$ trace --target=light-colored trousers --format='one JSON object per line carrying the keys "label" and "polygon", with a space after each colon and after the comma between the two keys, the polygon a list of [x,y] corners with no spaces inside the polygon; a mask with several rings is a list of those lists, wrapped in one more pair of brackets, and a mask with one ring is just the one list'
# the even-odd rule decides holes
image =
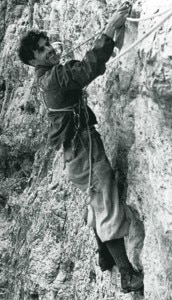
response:
{"label": "light-colored trousers", "polygon": [[[90,130],[91,136],[92,151],[91,186],[93,186],[90,194],[90,198],[88,208],[88,225],[96,229],[98,235],[102,242],[123,237],[128,234],[129,228],[129,221],[126,216],[124,206],[119,200],[117,182],[114,171],[111,166],[107,158],[101,138],[99,133],[98,133],[93,126]],[[69,179],[73,182],[74,185],[84,192],[87,190],[90,169],[89,158],[89,140],[88,131],[84,130],[79,135],[75,144],[75,149],[73,149],[72,144],[64,149],[64,157]]]}

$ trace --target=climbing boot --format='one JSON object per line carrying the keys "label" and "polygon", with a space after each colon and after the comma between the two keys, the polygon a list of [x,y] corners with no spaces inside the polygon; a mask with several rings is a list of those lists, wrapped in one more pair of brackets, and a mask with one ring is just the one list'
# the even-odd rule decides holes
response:
{"label": "climbing boot", "polygon": [[105,243],[101,241],[97,233],[96,229],[93,229],[97,243],[98,248],[97,252],[99,256],[98,257],[98,263],[102,271],[103,272],[107,270],[113,269],[111,268],[116,264],[115,261],[109,251]]}
{"label": "climbing boot", "polygon": [[112,268],[115,264],[115,262],[113,258],[109,252],[105,245],[104,246],[104,247],[99,248],[97,251],[99,255],[98,259],[98,263],[102,271],[103,272],[107,270],[111,270]]}
{"label": "climbing boot", "polygon": [[122,290],[120,290],[124,293],[130,293],[128,292],[143,290],[144,285],[143,284],[143,273],[134,269],[130,270],[126,270],[124,269],[120,271],[121,275],[121,284]]}

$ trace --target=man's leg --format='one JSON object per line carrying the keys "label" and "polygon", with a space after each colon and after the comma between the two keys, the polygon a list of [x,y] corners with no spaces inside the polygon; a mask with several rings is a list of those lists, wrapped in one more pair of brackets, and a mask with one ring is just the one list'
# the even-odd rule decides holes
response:
{"label": "man's leg", "polygon": [[[121,231],[124,233],[127,226],[122,226],[123,218],[120,217],[123,211],[119,209],[119,204],[117,195],[114,192],[115,184],[113,178],[112,170],[106,158],[103,145],[98,133],[94,131],[94,135],[92,135],[93,159],[96,164],[96,168],[93,166],[95,172],[92,177],[96,176],[96,180],[99,184],[98,185],[99,191],[95,191],[96,196],[95,201],[91,203],[94,209],[94,213],[96,221],[96,227],[99,223],[99,231],[102,236],[101,240],[107,240],[106,235],[110,236],[109,241],[105,242],[105,243],[121,274],[121,285],[125,293],[136,290],[143,287],[143,278],[142,274],[134,270],[127,257],[123,238],[119,239],[111,239],[116,228],[116,235],[122,235],[120,228],[125,228]],[[81,146],[77,154],[78,159],[68,159],[68,153],[73,149],[66,149],[65,161],[68,168],[69,179],[79,188],[83,191],[86,191],[88,184],[89,169],[88,152],[84,152],[89,144],[88,136],[82,136],[82,141],[84,145],[84,150]],[[106,220],[106,223],[101,221]],[[112,223],[111,220],[108,218],[112,218]],[[113,217],[117,216],[117,218]]]}
{"label": "man's leg", "polygon": [[93,155],[95,160],[94,169],[96,175],[98,180],[98,184],[96,187],[95,192],[94,199],[91,204],[94,210],[94,215],[95,213],[97,231],[98,235],[102,241],[106,241],[104,243],[109,251],[115,262],[118,268],[121,275],[121,286],[124,293],[138,290],[143,287],[143,277],[142,273],[135,270],[132,266],[127,256],[124,242],[124,238],[118,238],[118,236],[125,236],[128,229],[129,224],[126,217],[125,212],[123,208],[120,204],[118,193],[117,180],[111,167],[107,159],[105,154],[103,145],[99,134],[97,134],[92,138],[93,148]]}
{"label": "man's leg", "polygon": [[142,272],[141,272],[134,270],[127,256],[124,242],[124,238],[119,238],[121,239],[116,239],[105,242],[106,245],[108,249],[115,261],[121,275],[121,284],[122,290],[124,293],[128,293],[128,292],[140,290],[143,286],[143,276]]}

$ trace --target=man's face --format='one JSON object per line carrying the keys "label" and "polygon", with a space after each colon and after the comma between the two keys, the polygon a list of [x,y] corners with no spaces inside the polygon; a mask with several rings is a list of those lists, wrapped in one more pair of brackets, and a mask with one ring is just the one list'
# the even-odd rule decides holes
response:
{"label": "man's face", "polygon": [[33,51],[34,55],[34,59],[33,59],[30,61],[31,65],[36,66],[40,65],[43,66],[52,66],[59,63],[59,61],[61,53],[56,53],[55,49],[52,46],[47,39],[41,38],[40,38],[38,42],[38,49]]}

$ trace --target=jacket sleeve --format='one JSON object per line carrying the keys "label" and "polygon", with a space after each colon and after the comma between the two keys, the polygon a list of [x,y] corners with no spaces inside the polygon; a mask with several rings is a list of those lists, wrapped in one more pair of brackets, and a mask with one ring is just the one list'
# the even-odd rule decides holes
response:
{"label": "jacket sleeve", "polygon": [[55,89],[56,84],[63,91],[75,89],[80,89],[86,86],[91,82],[97,77],[105,72],[106,68],[106,63],[112,54],[115,44],[113,40],[104,34],[96,42],[95,46],[89,51],[86,54],[82,61],[75,61],[66,63],[64,66],[60,65],[55,66],[52,71],[51,85],[52,83]]}

